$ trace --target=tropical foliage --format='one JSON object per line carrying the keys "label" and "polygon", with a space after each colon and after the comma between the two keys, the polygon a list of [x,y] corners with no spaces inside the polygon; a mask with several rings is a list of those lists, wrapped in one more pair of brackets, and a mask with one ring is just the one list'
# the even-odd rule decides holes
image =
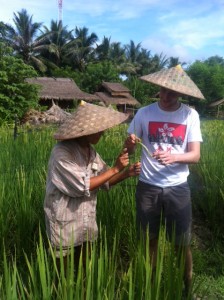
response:
{"label": "tropical foliage", "polygon": [[28,85],[24,80],[28,77],[32,77],[37,75],[36,71],[30,66],[24,63],[22,59],[17,58],[11,55],[12,50],[4,45],[5,44],[0,43],[0,104],[1,102],[0,111],[0,123],[12,120],[16,115],[19,119],[29,108],[37,107],[38,103],[37,90],[37,86]]}
{"label": "tropical foliage", "polygon": [[[6,24],[0,21],[0,39],[6,46],[10,46],[13,50],[6,55],[12,56],[12,60],[17,59],[22,59],[24,66],[24,73],[26,73],[27,66],[32,66],[36,71],[37,76],[60,76],[73,78],[82,90],[87,92],[94,93],[102,81],[121,81],[130,89],[133,94],[142,105],[148,104],[149,99],[154,98],[158,90],[155,86],[142,83],[139,79],[140,76],[179,64],[183,66],[185,70],[199,87],[206,99],[205,101],[199,101],[189,97],[188,102],[198,110],[202,114],[206,111],[208,103],[224,98],[224,58],[215,55],[203,61],[196,61],[189,65],[182,61],[177,57],[168,57],[163,53],[159,53],[152,54],[150,50],[143,48],[140,43],[136,43],[132,40],[123,46],[121,42],[112,42],[110,37],[104,36],[101,42],[96,33],[90,32],[87,27],[80,28],[76,26],[72,29],[70,29],[60,21],[56,21],[52,20],[49,27],[39,22],[35,22],[25,9],[23,9],[14,14],[13,24]],[[11,107],[12,103],[4,104],[8,101],[4,101],[1,110],[7,110],[7,107]],[[8,84],[14,85],[13,77],[8,77]],[[33,98],[28,97],[26,101],[33,101]]]}
{"label": "tropical foliage", "polygon": [[[141,43],[136,44],[132,39],[129,44],[122,45],[121,42],[111,42],[111,37],[104,37],[100,43],[96,33],[90,33],[87,27],[79,28],[77,26],[70,30],[60,22],[52,20],[49,28],[45,25],[39,22],[33,22],[33,17],[29,15],[25,9],[22,10],[14,14],[13,25],[4,24],[2,21],[0,24],[0,39],[10,45],[14,50],[14,55],[22,57],[25,63],[34,65],[38,72],[49,74],[55,66],[64,68],[68,66],[72,67],[72,69],[84,72],[89,63],[109,61],[117,67],[119,74],[124,74],[129,77],[132,75],[142,75],[150,72],[157,71],[173,63],[173,58],[168,59],[164,53],[152,55],[149,50],[142,48]],[[178,57],[176,60],[179,63]]]}

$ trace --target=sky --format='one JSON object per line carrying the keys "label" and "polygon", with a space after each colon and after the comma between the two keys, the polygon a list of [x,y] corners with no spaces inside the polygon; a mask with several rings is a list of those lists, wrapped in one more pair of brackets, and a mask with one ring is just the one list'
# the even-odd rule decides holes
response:
{"label": "sky", "polygon": [[[99,39],[98,43],[100,43],[104,37],[110,38],[110,42],[119,42],[123,45],[129,44],[131,39],[136,45],[140,43],[142,48],[149,50],[152,56],[156,54],[168,57],[178,57],[180,61],[190,64],[197,60],[203,60],[216,55],[224,57],[224,0],[62,0],[62,17],[63,25],[71,30],[77,27],[79,28],[88,27],[88,34],[96,33]],[[13,14],[25,9],[32,18],[33,22],[41,22],[50,29],[51,20],[59,20],[58,0],[0,0],[0,21],[12,25],[14,16]]]}

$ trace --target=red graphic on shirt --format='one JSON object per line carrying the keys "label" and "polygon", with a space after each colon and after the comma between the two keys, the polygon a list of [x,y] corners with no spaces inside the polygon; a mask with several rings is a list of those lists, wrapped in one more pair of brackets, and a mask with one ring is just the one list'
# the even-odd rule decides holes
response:
{"label": "red graphic on shirt", "polygon": [[173,123],[165,122],[149,122],[148,127],[148,134],[149,142],[155,143],[153,142],[155,142],[159,144],[162,143],[170,144],[175,145],[182,145],[185,138],[186,132],[186,125]]}

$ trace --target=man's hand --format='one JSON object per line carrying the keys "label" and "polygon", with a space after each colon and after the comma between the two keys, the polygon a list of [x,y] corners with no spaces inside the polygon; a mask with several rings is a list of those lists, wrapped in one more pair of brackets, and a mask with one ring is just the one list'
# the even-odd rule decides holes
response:
{"label": "man's hand", "polygon": [[129,135],[125,141],[125,146],[127,149],[129,154],[131,154],[135,151],[135,147],[138,141],[139,143],[140,139],[138,137],[137,138],[135,134],[130,134],[132,135]]}
{"label": "man's hand", "polygon": [[138,176],[140,174],[141,168],[141,163],[139,162],[137,162],[133,164],[128,167],[127,170],[128,177]]}
{"label": "man's hand", "polygon": [[172,155],[170,152],[166,151],[161,151],[153,153],[153,157],[159,161],[157,162],[159,162],[164,165],[168,165],[174,163],[175,161],[175,155]]}
{"label": "man's hand", "polygon": [[116,160],[114,167],[118,170],[118,172],[122,171],[127,165],[128,167],[129,161],[129,156],[127,150],[127,148],[124,148],[121,153]]}

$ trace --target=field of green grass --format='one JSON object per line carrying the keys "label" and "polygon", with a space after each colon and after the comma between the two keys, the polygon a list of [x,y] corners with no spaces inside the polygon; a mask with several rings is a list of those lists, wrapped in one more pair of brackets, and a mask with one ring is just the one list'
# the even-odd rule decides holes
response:
{"label": "field of green grass", "polygon": [[[178,265],[175,257],[173,244],[166,242],[163,227],[160,234],[160,250],[157,263],[156,279],[152,282],[151,278],[152,272],[149,260],[148,246],[136,238],[135,217],[135,194],[136,178],[129,179],[112,188],[109,192],[100,191],[98,195],[97,219],[100,230],[99,239],[91,248],[91,257],[87,259],[85,269],[80,265],[75,276],[71,267],[66,275],[57,269],[54,254],[48,242],[45,232],[43,205],[47,166],[50,152],[55,142],[52,137],[55,128],[19,128],[17,139],[13,138],[13,127],[0,127],[0,254],[0,299],[6,300],[19,299],[99,299],[168,300],[181,299],[183,272],[183,262]],[[198,299],[224,299],[224,222],[224,121],[202,121],[203,140],[200,163],[190,166],[191,172],[189,180],[192,191],[192,197],[194,213],[193,239],[192,243],[194,266],[194,283],[192,295],[197,295]],[[96,147],[98,151],[108,165],[112,165],[115,159],[122,148],[126,133],[127,125],[122,125],[107,132]],[[131,158],[132,162],[140,159],[140,144],[137,153]]]}

